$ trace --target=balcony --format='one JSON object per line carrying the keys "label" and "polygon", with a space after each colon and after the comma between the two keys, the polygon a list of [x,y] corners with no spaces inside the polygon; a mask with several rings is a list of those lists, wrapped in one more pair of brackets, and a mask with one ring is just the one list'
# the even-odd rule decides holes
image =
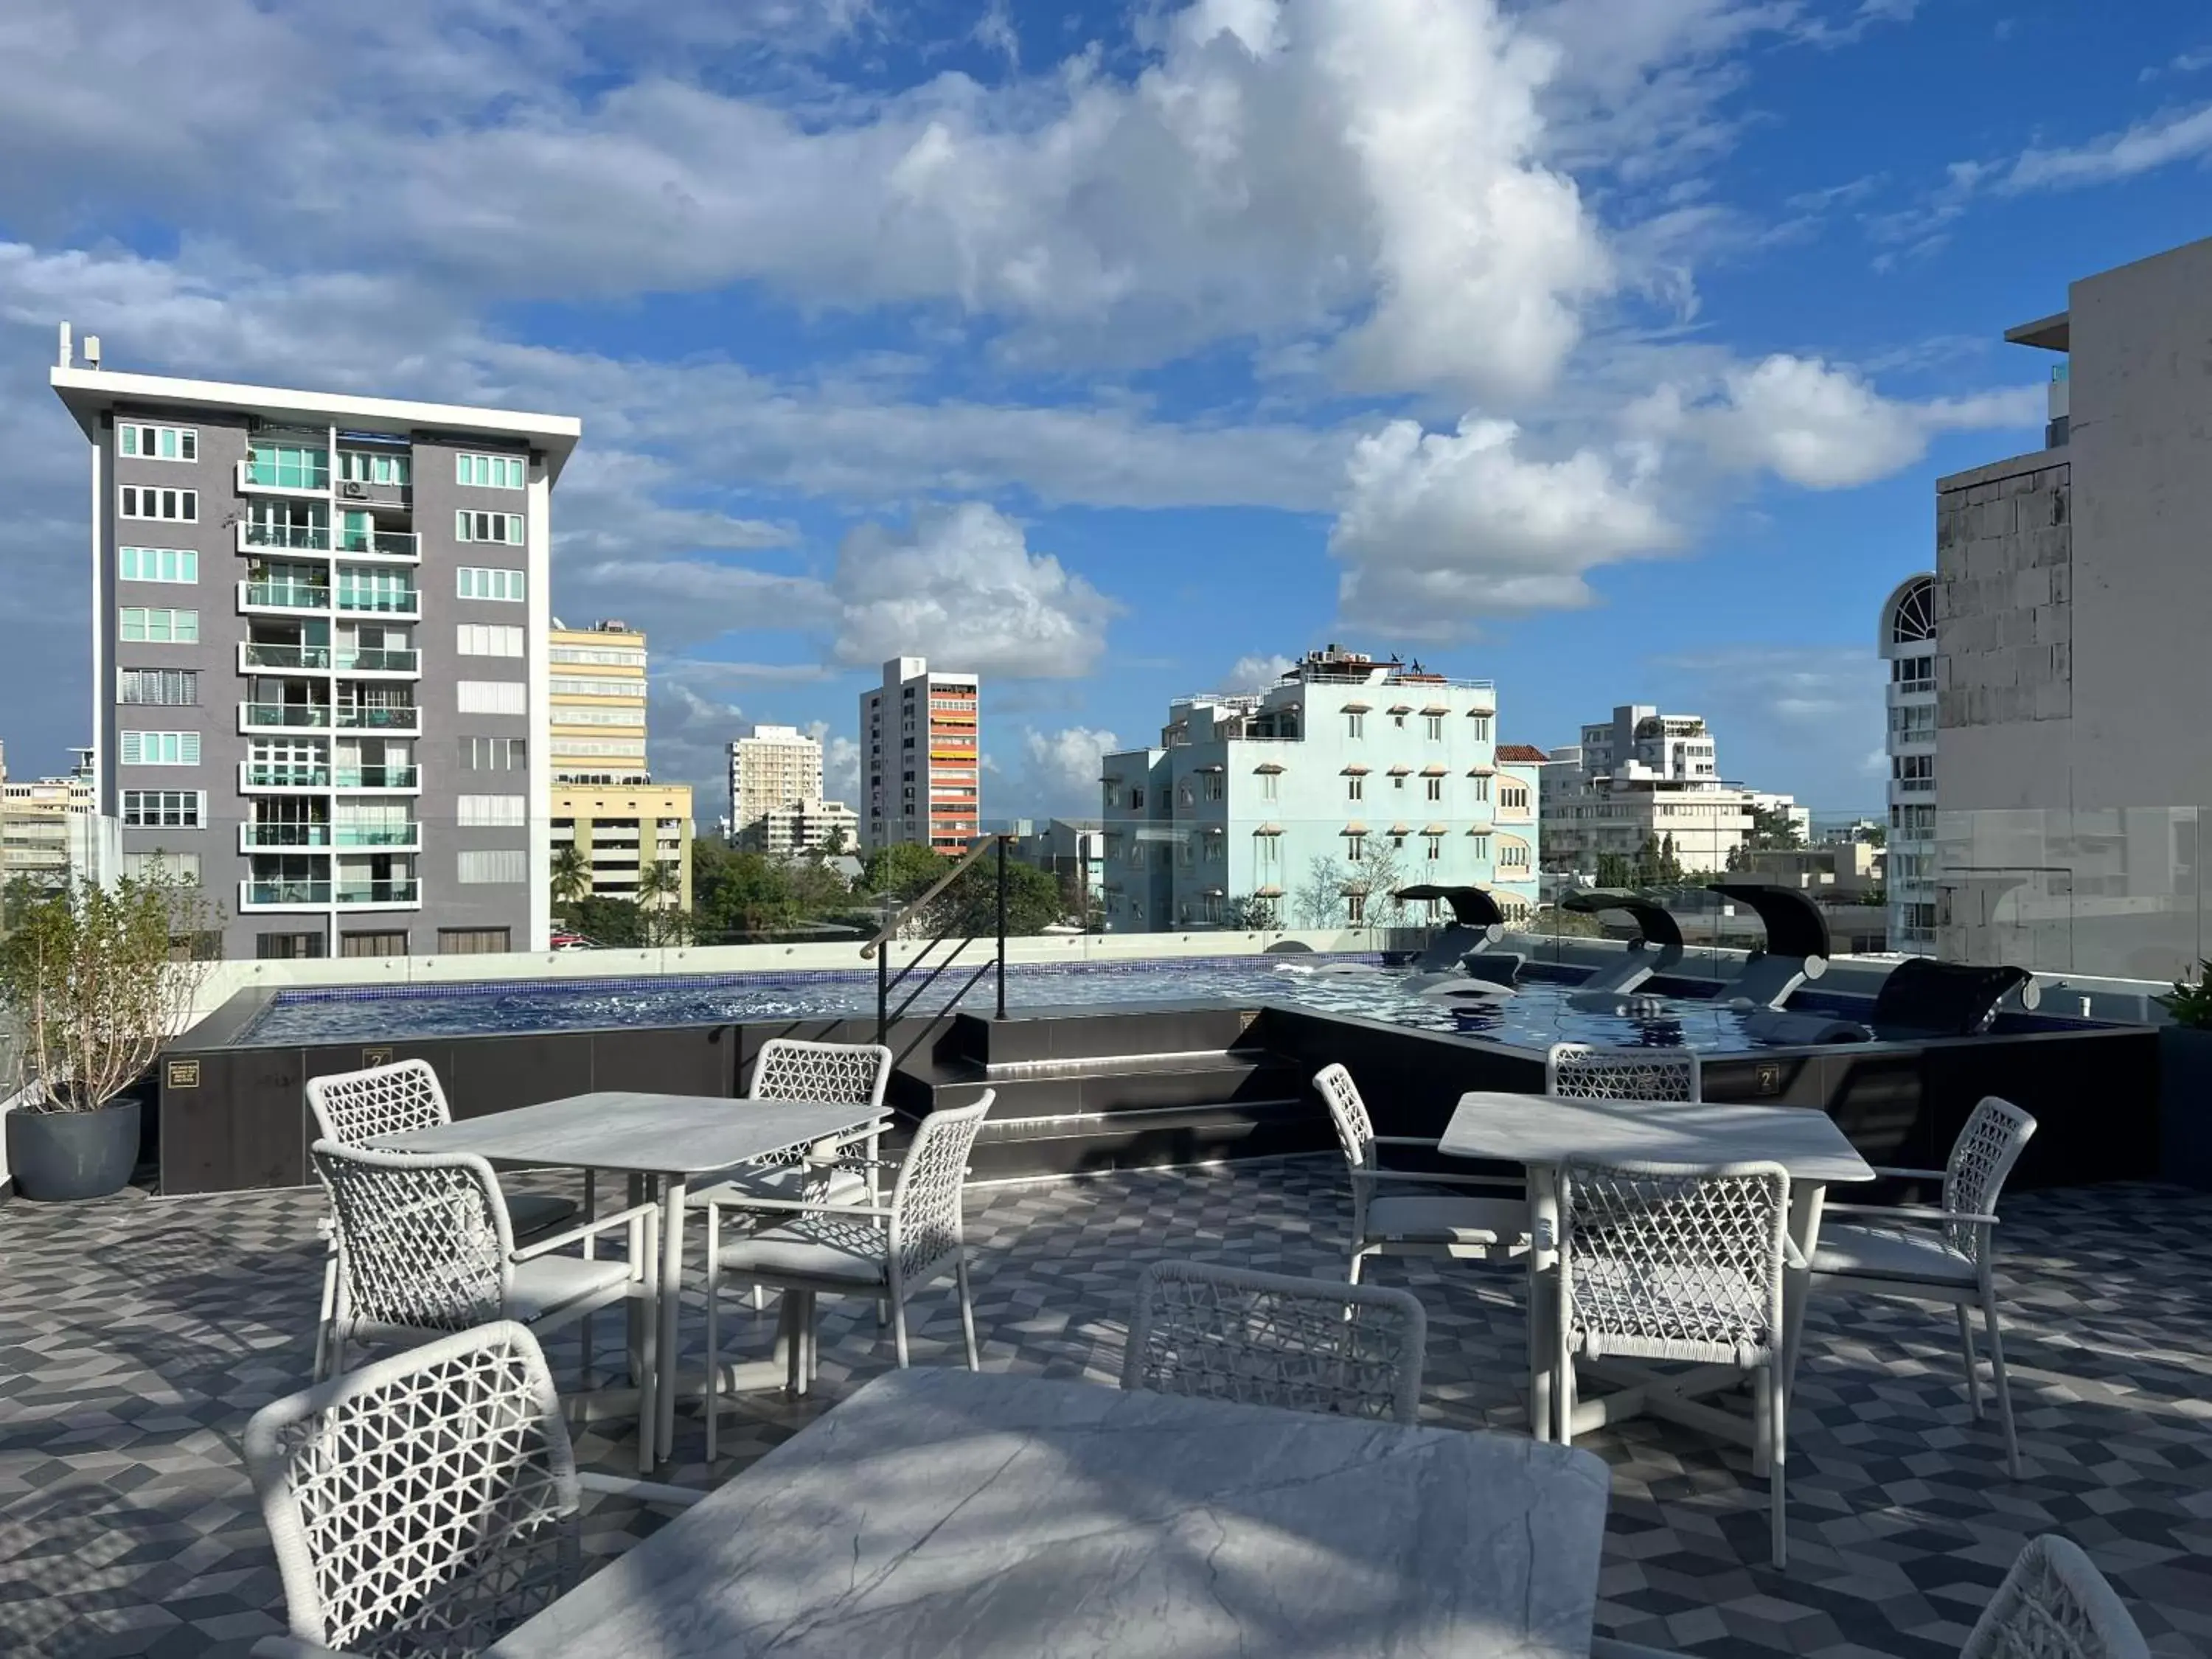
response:
{"label": "balcony", "polygon": [[368,647],[349,649],[342,647],[337,653],[336,664],[339,672],[356,674],[390,673],[420,676],[420,653],[413,648]]}
{"label": "balcony", "polygon": [[241,910],[272,909],[292,909],[327,906],[331,902],[332,884],[329,880],[312,878],[264,880],[248,878],[240,883],[240,902]]}
{"label": "balcony", "polygon": [[412,617],[419,615],[420,596],[418,590],[374,590],[340,587],[337,595],[337,609],[342,612]]}
{"label": "balcony", "polygon": [[341,705],[337,710],[337,723],[339,728],[411,732],[417,730],[419,710],[414,707],[389,707],[382,706],[348,707]]}
{"label": "balcony", "polygon": [[240,520],[237,526],[237,549],[241,553],[276,550],[327,553],[331,547],[331,531],[326,525],[301,526],[250,520]]}
{"label": "balcony", "polygon": [[326,586],[283,583],[244,581],[237,585],[240,611],[289,614],[326,612],[330,609],[331,590]]}
{"label": "balcony", "polygon": [[413,532],[366,532],[340,529],[334,550],[347,558],[373,558],[420,562],[420,537]]}
{"label": "balcony", "polygon": [[377,881],[350,881],[340,884],[336,889],[336,902],[339,906],[377,907],[412,906],[419,903],[419,884],[414,878]]}
{"label": "balcony", "polygon": [[283,670],[327,670],[331,665],[331,655],[327,647],[271,644],[249,641],[241,643],[239,648],[239,665],[241,672],[257,669]]}
{"label": "balcony", "polygon": [[326,848],[331,843],[331,826],[325,823],[270,822],[240,823],[239,844],[241,853],[261,849],[305,849]]}
{"label": "balcony", "polygon": [[340,768],[332,775],[334,787],[342,789],[418,791],[420,787],[419,768],[410,765],[383,765]]}
{"label": "balcony", "polygon": [[325,790],[331,787],[331,770],[325,764],[285,763],[259,763],[249,761],[240,765],[240,788],[261,791]]}
{"label": "balcony", "polygon": [[329,728],[331,720],[331,708],[327,705],[250,702],[240,704],[240,731]]}
{"label": "balcony", "polygon": [[413,849],[420,847],[420,823],[411,821],[403,823],[338,823],[333,830],[333,845],[343,848],[368,848],[389,849]]}
{"label": "balcony", "polygon": [[236,487],[242,492],[322,495],[329,493],[330,476],[327,458],[318,456],[305,461],[289,457],[282,459],[250,456],[235,463]]}

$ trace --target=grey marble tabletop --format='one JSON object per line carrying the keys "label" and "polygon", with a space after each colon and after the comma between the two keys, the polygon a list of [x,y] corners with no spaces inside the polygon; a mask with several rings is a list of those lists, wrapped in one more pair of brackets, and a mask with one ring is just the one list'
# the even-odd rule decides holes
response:
{"label": "grey marble tabletop", "polygon": [[880,1377],[489,1650],[498,1659],[737,1659],[740,1656],[1197,1656],[1584,1655],[1590,1639],[1609,1484],[1605,1465],[1588,1453],[1514,1437],[1400,1426],[1026,1377],[919,1369]]}
{"label": "grey marble tabletop", "polygon": [[1674,1102],[1563,1100],[1541,1095],[1479,1091],[1464,1093],[1437,1146],[1446,1154],[1544,1166],[1557,1165],[1570,1156],[1708,1164],[1768,1159],[1783,1164],[1794,1182],[1820,1183],[1871,1181],[1875,1173],[1827,1114],[1814,1109]]}
{"label": "grey marble tabletop", "polygon": [[879,1115],[866,1105],[740,1099],[612,1091],[590,1093],[379,1138],[373,1144],[390,1150],[471,1152],[491,1159],[526,1164],[685,1176],[720,1170],[866,1126]]}

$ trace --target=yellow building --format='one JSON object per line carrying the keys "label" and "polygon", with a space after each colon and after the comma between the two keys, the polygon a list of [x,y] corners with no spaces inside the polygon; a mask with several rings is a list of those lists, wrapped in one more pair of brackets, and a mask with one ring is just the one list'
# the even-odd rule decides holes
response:
{"label": "yellow building", "polygon": [[603,621],[582,629],[566,629],[556,621],[548,635],[550,753],[552,782],[550,833],[556,857],[562,844],[573,842],[589,863],[593,896],[637,898],[642,868],[655,861],[675,861],[681,875],[677,892],[661,901],[689,909],[691,900],[692,791],[689,785],[653,784],[647,758],[647,636],[617,621]]}

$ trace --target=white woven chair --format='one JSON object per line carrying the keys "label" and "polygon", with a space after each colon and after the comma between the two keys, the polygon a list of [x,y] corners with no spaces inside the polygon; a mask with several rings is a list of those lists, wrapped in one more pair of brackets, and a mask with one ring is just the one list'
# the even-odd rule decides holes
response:
{"label": "white woven chair", "polygon": [[[1962,1646],[1961,1659],[2150,1659],[2150,1649],[2124,1604],[2083,1552],[2063,1536],[2046,1534],[2029,1540]],[[1601,1637],[1591,1641],[1590,1659],[1683,1659],[1668,1651]]]}
{"label": "white woven chair", "polygon": [[[1349,1170],[1353,1202],[1352,1249],[1346,1279],[1357,1285],[1367,1258],[1389,1255],[1499,1260],[1526,1249],[1527,1210],[1524,1187],[1510,1177],[1386,1170],[1381,1165],[1378,1147],[1417,1146],[1434,1151],[1436,1142],[1412,1138],[1376,1136],[1364,1101],[1346,1066],[1333,1063],[1316,1074],[1314,1084],[1328,1107]],[[1461,1195],[1472,1189],[1498,1194],[1491,1197]]]}
{"label": "white woven chair", "polygon": [[846,1205],[805,1200],[753,1200],[747,1206],[789,1218],[724,1244],[718,1210],[709,1209],[707,1242],[708,1456],[714,1456],[722,1380],[717,1313],[724,1279],[779,1289],[798,1300],[791,1328],[790,1385],[793,1394],[805,1394],[817,1371],[816,1300],[819,1294],[866,1295],[890,1303],[898,1366],[910,1363],[905,1302],[950,1266],[955,1275],[967,1363],[970,1370],[981,1369],[963,1240],[963,1193],[969,1151],[995,1093],[988,1089],[969,1107],[939,1109],[922,1120],[901,1164],[887,1205]]}
{"label": "white woven chair", "polygon": [[1413,1425],[1416,1421],[1425,1358],[1425,1320],[1419,1300],[1403,1290],[1289,1277],[1195,1262],[1161,1261],[1148,1265],[1139,1279],[1121,1380],[1124,1389],[1196,1396]]}
{"label": "white woven chair", "polygon": [[1827,1203],[1828,1217],[1865,1217],[1890,1225],[1845,1221],[1824,1224],[1811,1266],[1814,1286],[1954,1308],[1970,1403],[1977,1419],[1983,1413],[1970,1310],[1978,1307],[1983,1316],[2009,1473],[2017,1480],[2022,1473],[2003,1356],[1993,1278],[1996,1207],[2004,1182],[2037,1125],[2032,1115],[1995,1096],[1980,1100],[1957,1138],[1943,1171],[1878,1167],[1881,1176],[1942,1182],[1941,1207]]}
{"label": "white woven chair", "polygon": [[[451,1122],[451,1110],[434,1069],[427,1061],[417,1059],[310,1079],[306,1086],[307,1100],[321,1139],[351,1146],[364,1146],[379,1137]],[[577,1202],[556,1194],[503,1194],[511,1230],[519,1239],[529,1240],[568,1224],[578,1212]],[[326,1374],[339,1273],[333,1237],[325,1278],[313,1374],[318,1379]]]}
{"label": "white woven chair", "polygon": [[473,1656],[572,1587],[579,1575],[578,1510],[583,1488],[688,1505],[702,1493],[580,1473],[539,1343],[519,1323],[499,1321],[443,1338],[270,1404],[253,1415],[245,1431],[245,1456],[276,1555],[287,1605],[289,1635],[257,1643],[263,1659],[303,1659],[313,1654]]}
{"label": "white woven chair", "polygon": [[1553,1046],[1547,1054],[1545,1093],[1549,1097],[1581,1100],[1632,1100],[1701,1102],[1701,1066],[1694,1049],[1641,1047],[1603,1047],[1564,1042]]}
{"label": "white woven chair", "polygon": [[[657,1206],[641,1204],[520,1247],[514,1243],[496,1177],[486,1160],[467,1153],[419,1154],[389,1152],[317,1141],[312,1158],[333,1200],[342,1268],[332,1346],[336,1368],[343,1368],[349,1342],[412,1341],[502,1319],[514,1319],[539,1332],[560,1328],[611,1304],[635,1297],[651,1305],[657,1295]],[[571,1257],[553,1253],[618,1231],[627,1235],[625,1259]]]}
{"label": "white woven chair", "polygon": [[1729,1365],[1760,1374],[1765,1387],[1755,1400],[1759,1449],[1768,1459],[1773,1563],[1785,1565],[1786,1374],[1783,1365],[1783,1268],[1788,1257],[1789,1176],[1778,1163],[1746,1163],[1709,1168],[1651,1163],[1604,1164],[1571,1158],[1559,1171],[1559,1242],[1556,1285],[1560,1344],[1556,1395],[1560,1443],[1571,1443],[1576,1406],[1575,1356]]}

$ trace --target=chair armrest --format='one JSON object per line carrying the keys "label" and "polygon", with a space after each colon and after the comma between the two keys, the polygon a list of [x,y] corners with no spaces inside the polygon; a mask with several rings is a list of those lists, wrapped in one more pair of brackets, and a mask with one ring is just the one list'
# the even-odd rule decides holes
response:
{"label": "chair armrest", "polygon": [[631,1498],[640,1502],[687,1508],[700,1502],[708,1493],[697,1490],[580,1470],[576,1476],[580,1487],[586,1491]]}
{"label": "chair armrest", "polygon": [[1795,1239],[1784,1233],[1783,1241],[1785,1266],[1791,1270],[1802,1271],[1808,1267],[1808,1261]]}
{"label": "chair armrest", "polygon": [[732,1200],[732,1206],[751,1210],[765,1210],[867,1218],[890,1218],[896,1212],[888,1206],[844,1206],[772,1199],[746,1199],[740,1203]]}
{"label": "chair armrest", "polygon": [[1947,1178],[1947,1172],[1942,1170],[1883,1166],[1872,1166],[1876,1176],[1882,1178],[1942,1181]]}
{"label": "chair armrest", "polygon": [[1825,1212],[1876,1217],[1927,1224],[1964,1224],[1993,1226],[1999,1222],[1996,1216],[1905,1206],[1874,1206],[1853,1204],[1828,1204],[1823,1206]]}
{"label": "chair armrest", "polygon": [[614,1228],[627,1226],[640,1219],[659,1216],[659,1205],[644,1204],[614,1212],[514,1250],[511,1259],[516,1261],[530,1260]]}
{"label": "chair armrest", "polygon": [[1352,1172],[1353,1180],[1376,1182],[1396,1181],[1417,1184],[1478,1188],[1518,1193],[1525,1192],[1525,1183],[1508,1177],[1479,1176],[1452,1173],[1434,1174],[1393,1170],[1356,1170]]}
{"label": "chair armrest", "polygon": [[270,1635],[258,1638],[250,1650],[253,1659],[354,1659],[350,1654],[289,1635]]}

